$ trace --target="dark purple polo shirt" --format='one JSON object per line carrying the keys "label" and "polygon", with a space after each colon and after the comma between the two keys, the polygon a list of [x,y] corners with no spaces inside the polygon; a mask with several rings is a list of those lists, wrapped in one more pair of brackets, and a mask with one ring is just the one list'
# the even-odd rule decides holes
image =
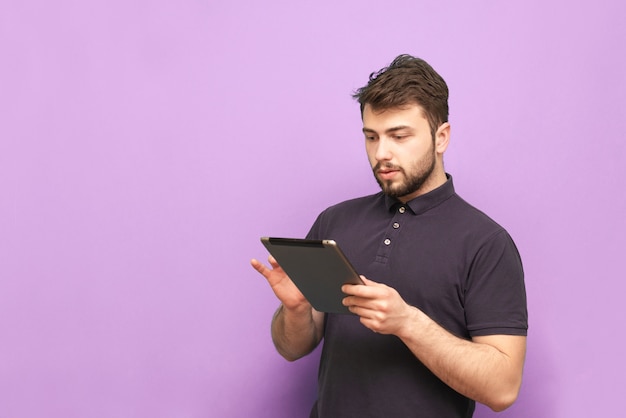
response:
{"label": "dark purple polo shirt", "polygon": [[[320,214],[307,237],[311,239],[334,239],[361,275],[395,288],[408,304],[416,306],[449,331],[462,338],[495,334],[526,335],[527,325],[526,298],[521,260],[514,243],[506,231],[483,213],[467,203],[455,193],[452,178],[448,175],[448,181],[438,189],[404,204],[381,193],[347,201],[331,207]],[[318,398],[310,417],[329,418],[358,417],[438,417],[471,417],[475,406],[474,402],[452,390],[429,371],[397,337],[377,334],[364,327],[354,315],[326,314],[324,344],[319,371]]]}

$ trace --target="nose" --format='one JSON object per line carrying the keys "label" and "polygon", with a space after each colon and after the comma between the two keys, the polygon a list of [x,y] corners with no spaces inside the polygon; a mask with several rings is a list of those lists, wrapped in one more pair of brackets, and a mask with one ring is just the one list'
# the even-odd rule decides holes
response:
{"label": "nose", "polygon": [[380,138],[377,142],[376,151],[374,156],[377,161],[387,161],[391,159],[391,149],[389,141],[384,138]]}

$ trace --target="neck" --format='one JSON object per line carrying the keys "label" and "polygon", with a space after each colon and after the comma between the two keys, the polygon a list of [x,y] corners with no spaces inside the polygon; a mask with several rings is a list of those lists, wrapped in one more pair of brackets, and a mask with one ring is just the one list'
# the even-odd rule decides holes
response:
{"label": "neck", "polygon": [[398,200],[404,203],[409,201],[422,195],[426,194],[435,189],[443,185],[447,180],[445,172],[442,165],[438,164],[431,174],[424,182],[419,189],[412,193],[404,196],[398,197]]}

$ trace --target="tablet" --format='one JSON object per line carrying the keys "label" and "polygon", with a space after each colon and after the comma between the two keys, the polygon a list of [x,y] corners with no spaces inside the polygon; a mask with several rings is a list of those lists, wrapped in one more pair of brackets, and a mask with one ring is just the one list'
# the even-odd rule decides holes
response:
{"label": "tablet", "polygon": [[341,302],[346,295],[341,291],[341,286],[346,283],[355,284],[364,284],[354,268],[347,259],[335,241],[331,240],[315,240],[284,238],[262,237],[261,240],[263,244],[294,283],[317,311],[333,313],[351,313]]}

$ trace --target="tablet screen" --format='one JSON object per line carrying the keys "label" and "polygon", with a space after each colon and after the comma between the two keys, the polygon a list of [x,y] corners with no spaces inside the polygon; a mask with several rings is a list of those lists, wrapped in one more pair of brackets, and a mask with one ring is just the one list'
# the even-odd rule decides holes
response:
{"label": "tablet screen", "polygon": [[315,309],[321,312],[342,313],[351,313],[341,302],[346,295],[341,291],[341,286],[346,283],[357,284],[364,284],[357,273],[334,240],[312,240],[288,238],[262,237],[261,240],[263,244]]}

